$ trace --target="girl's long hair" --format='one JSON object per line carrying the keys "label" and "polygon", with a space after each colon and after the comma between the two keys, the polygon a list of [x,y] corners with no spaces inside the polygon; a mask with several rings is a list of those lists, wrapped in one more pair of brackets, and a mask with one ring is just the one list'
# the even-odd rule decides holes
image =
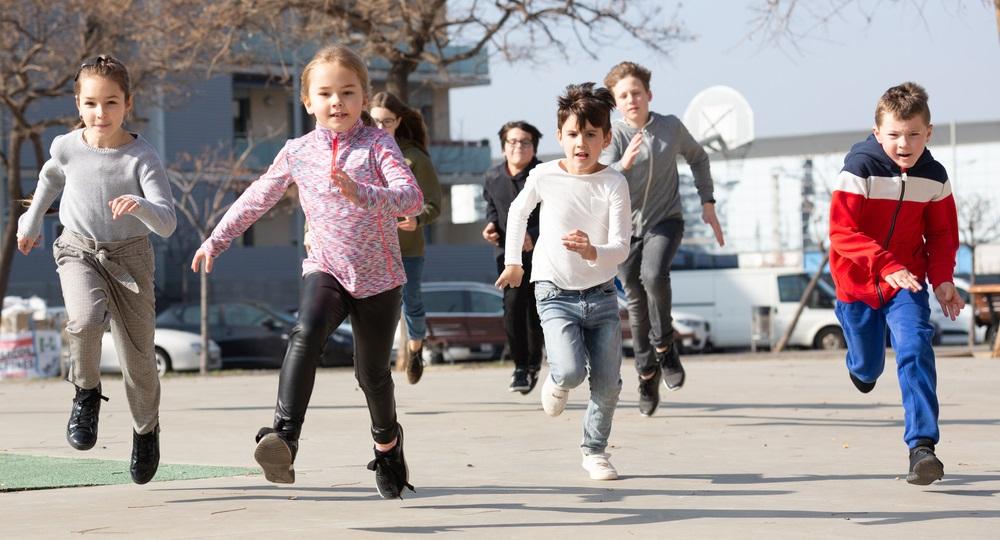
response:
{"label": "girl's long hair", "polygon": [[428,153],[429,139],[426,125],[420,112],[408,106],[392,93],[383,91],[373,95],[370,105],[371,108],[379,107],[388,109],[399,118],[399,123],[395,131],[395,139],[408,141],[420,148],[424,153]]}

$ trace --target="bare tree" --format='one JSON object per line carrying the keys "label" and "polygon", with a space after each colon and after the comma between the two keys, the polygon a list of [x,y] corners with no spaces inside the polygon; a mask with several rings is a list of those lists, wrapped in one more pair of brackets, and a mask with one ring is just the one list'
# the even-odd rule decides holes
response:
{"label": "bare tree", "polygon": [[[993,207],[992,200],[977,193],[971,193],[959,198],[957,209],[959,220],[959,228],[961,244],[969,249],[972,257],[972,264],[969,281],[971,286],[976,284],[976,249],[979,245],[991,242],[1000,237],[1000,220],[997,216]],[[968,345],[971,349],[975,345],[976,307],[974,302],[970,307],[972,314],[969,331]]]}
{"label": "bare tree", "polygon": [[22,161],[23,147],[28,144],[33,151],[35,171],[40,168],[47,156],[41,137],[46,129],[62,125],[68,126],[77,120],[75,114],[38,115],[38,107],[47,100],[65,100],[67,106],[73,94],[73,80],[82,62],[100,53],[112,53],[129,64],[136,93],[141,98],[143,88],[156,88],[157,93],[177,91],[184,84],[181,75],[210,72],[215,63],[226,54],[235,31],[227,23],[225,6],[191,0],[166,0],[162,2],[136,2],[128,0],[72,0],[56,3],[45,0],[0,0],[0,109],[10,121],[5,125],[7,144],[0,151],[0,161],[4,165],[7,183],[7,221],[0,249],[0,297],[6,292],[16,244],[17,219],[23,212]]}
{"label": "bare tree", "polygon": [[[858,0],[834,0],[801,2],[797,0],[762,0],[751,8],[752,15],[746,39],[750,41],[758,41],[765,45],[774,46],[784,51],[791,49],[797,51],[801,42],[808,38],[815,38],[824,33],[836,22],[848,19],[860,19],[870,24],[877,16],[879,10],[886,7],[884,2],[865,2]],[[911,10],[923,17],[924,2],[909,0],[893,0],[890,4],[895,4],[901,9]],[[978,3],[987,9],[992,3],[997,25],[998,37],[1000,37],[1000,0],[970,0],[974,4]],[[941,1],[959,10],[966,8],[967,0],[954,0],[950,2]],[[925,20],[925,26],[930,27],[930,23]]]}
{"label": "bare tree", "polygon": [[[690,38],[675,16],[667,17],[660,3],[619,0],[510,0],[449,2],[445,0],[370,0],[363,2],[348,0],[235,0],[242,18],[238,26],[276,37],[288,47],[289,26],[274,27],[273,21],[295,20],[297,39],[332,39],[356,47],[364,56],[381,58],[388,62],[387,89],[407,102],[411,76],[422,62],[437,67],[443,76],[448,76],[447,67],[461,62],[475,61],[484,55],[497,54],[509,61],[544,61],[548,50],[568,58],[570,49],[579,49],[595,59],[597,50],[625,36],[637,40],[655,52],[666,53],[677,43]],[[561,39],[567,29],[572,37],[571,43]]]}

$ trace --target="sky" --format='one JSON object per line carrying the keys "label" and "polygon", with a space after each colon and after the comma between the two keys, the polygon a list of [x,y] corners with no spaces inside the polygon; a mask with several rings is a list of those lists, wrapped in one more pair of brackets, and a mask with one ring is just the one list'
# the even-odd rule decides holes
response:
{"label": "sky", "polygon": [[652,70],[652,111],[682,115],[690,100],[702,89],[719,84],[733,87],[744,95],[754,112],[756,137],[871,129],[876,99],[889,87],[910,79],[927,88],[934,123],[942,127],[950,122],[1000,120],[1000,43],[992,7],[979,0],[933,0],[880,2],[870,23],[854,8],[845,9],[837,20],[797,43],[797,49],[762,46],[760,41],[746,41],[752,17],[749,6],[762,4],[764,0],[733,0],[682,4],[678,16],[697,39],[675,46],[667,58],[634,43],[600,49],[596,60],[580,52],[566,59],[555,56],[544,65],[508,64],[500,59],[490,60],[491,85],[451,90],[451,135],[453,139],[489,139],[494,157],[501,155],[496,134],[503,122],[516,119],[528,120],[543,132],[538,154],[561,154],[555,135],[556,98],[568,84],[590,81],[600,82],[610,67],[623,60],[633,60]]}

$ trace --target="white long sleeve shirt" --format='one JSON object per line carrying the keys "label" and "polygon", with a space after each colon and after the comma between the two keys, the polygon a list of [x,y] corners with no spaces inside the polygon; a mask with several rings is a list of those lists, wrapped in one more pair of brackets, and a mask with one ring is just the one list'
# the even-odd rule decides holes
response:
{"label": "white long sleeve shirt", "polygon": [[[624,176],[610,167],[588,175],[571,175],[561,167],[559,159],[538,165],[530,172],[524,188],[510,206],[506,230],[505,264],[521,265],[521,248],[526,230],[528,217],[537,204],[541,203],[539,237],[535,243],[531,281],[550,281],[561,289],[582,290],[607,282],[616,275],[618,265],[627,258],[630,246],[631,226],[631,209],[628,184]],[[597,254],[595,261],[586,261],[576,252],[569,250],[562,245],[562,237],[576,228],[586,233]]]}

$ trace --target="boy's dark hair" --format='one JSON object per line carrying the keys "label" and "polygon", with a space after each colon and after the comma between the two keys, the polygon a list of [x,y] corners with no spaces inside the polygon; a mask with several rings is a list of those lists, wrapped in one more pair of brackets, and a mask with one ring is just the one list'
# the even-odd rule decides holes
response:
{"label": "boy's dark hair", "polygon": [[611,89],[619,82],[623,79],[632,76],[638,78],[643,84],[646,91],[650,90],[651,71],[633,62],[626,61],[618,64],[613,67],[604,78],[604,84],[606,88]]}
{"label": "boy's dark hair", "polygon": [[424,153],[428,153],[429,139],[426,126],[422,116],[419,112],[403,103],[395,94],[383,91],[374,95],[370,103],[370,108],[385,108],[392,112],[398,119],[399,123],[395,132],[395,139],[408,141],[419,147]]}
{"label": "boy's dark hair", "polygon": [[502,126],[498,133],[499,138],[502,149],[506,142],[507,133],[513,129],[520,129],[526,132],[531,136],[533,148],[537,152],[539,141],[542,136],[541,132],[534,126],[522,120],[515,121],[509,121]]}
{"label": "boy's dark hair", "polygon": [[615,105],[615,101],[610,91],[606,88],[594,88],[595,83],[589,82],[576,85],[570,85],[566,87],[565,95],[558,97],[557,129],[561,129],[565,121],[572,115],[576,117],[578,126],[581,131],[588,122],[593,126],[601,129],[606,133],[611,132],[611,112]]}
{"label": "boy's dark hair", "polygon": [[919,114],[929,126],[931,122],[931,116],[928,104],[928,94],[923,87],[913,82],[905,82],[899,85],[889,88],[880,98],[875,111],[875,125],[880,126],[884,113],[891,113],[901,120],[909,120]]}

